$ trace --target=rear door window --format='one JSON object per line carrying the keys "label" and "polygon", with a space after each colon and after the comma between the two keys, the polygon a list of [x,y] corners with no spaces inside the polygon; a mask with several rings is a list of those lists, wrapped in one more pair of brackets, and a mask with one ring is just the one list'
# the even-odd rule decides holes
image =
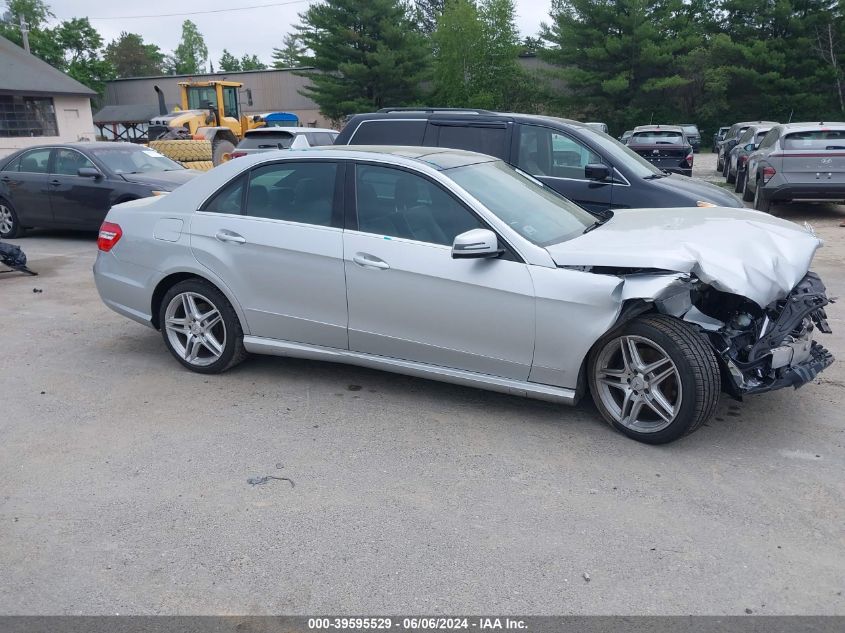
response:
{"label": "rear door window", "polygon": [[286,162],[257,167],[251,171],[248,189],[245,215],[322,226],[332,226],[337,166],[334,162]]}
{"label": "rear door window", "polygon": [[473,151],[503,159],[507,157],[506,139],[508,130],[503,126],[484,126],[453,124],[443,124],[432,122],[432,126],[436,134],[436,146]]}
{"label": "rear door window", "polygon": [[372,120],[362,122],[355,131],[350,139],[349,143],[359,145],[398,145],[417,146],[422,145],[426,122],[422,120]]}
{"label": "rear door window", "polygon": [[49,160],[51,149],[38,149],[26,153],[20,157],[19,171],[29,173],[48,173],[48,168]]}
{"label": "rear door window", "polygon": [[209,212],[232,214],[241,214],[243,207],[244,187],[247,177],[246,175],[240,175],[217,192],[204,206],[201,210]]}

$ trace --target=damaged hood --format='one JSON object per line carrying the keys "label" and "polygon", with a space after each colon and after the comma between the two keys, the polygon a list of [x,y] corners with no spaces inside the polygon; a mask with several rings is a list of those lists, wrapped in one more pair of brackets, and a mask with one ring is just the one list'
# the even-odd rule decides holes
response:
{"label": "damaged hood", "polygon": [[610,221],[590,232],[574,239],[546,247],[557,266],[613,267],[637,269],[654,269],[691,274],[718,290],[744,296],[763,307],[787,295],[808,271],[813,257],[822,242],[801,226],[754,210],[718,208],[682,208],[618,210]]}

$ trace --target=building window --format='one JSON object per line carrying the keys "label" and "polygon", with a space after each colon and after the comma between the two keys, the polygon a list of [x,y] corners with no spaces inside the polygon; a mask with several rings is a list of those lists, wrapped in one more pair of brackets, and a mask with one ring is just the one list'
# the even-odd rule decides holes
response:
{"label": "building window", "polygon": [[49,98],[0,95],[0,137],[27,137],[58,136],[58,130],[53,99]]}

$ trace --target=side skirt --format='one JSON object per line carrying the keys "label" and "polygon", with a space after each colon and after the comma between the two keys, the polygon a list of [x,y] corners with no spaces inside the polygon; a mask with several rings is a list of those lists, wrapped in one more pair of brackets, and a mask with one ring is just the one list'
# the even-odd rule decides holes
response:
{"label": "side skirt", "polygon": [[456,369],[440,367],[417,362],[379,356],[358,352],[251,336],[244,336],[244,347],[251,353],[292,357],[348,364],[439,381],[541,400],[572,405],[576,403],[576,394],[575,390],[488,375]]}

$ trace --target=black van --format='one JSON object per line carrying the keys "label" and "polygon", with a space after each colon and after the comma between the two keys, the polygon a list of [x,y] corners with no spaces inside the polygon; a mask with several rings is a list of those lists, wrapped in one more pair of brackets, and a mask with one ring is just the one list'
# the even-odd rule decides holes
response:
{"label": "black van", "polygon": [[445,147],[470,150],[498,157],[532,175],[561,194],[591,211],[621,208],[713,206],[742,207],[742,202],[732,193],[715,185],[690,177],[665,173],[608,135],[583,123],[549,116],[499,113],[481,110],[410,108],[387,108],[374,113],[354,115],[335,140],[335,145],[380,145]]}

